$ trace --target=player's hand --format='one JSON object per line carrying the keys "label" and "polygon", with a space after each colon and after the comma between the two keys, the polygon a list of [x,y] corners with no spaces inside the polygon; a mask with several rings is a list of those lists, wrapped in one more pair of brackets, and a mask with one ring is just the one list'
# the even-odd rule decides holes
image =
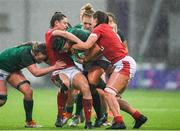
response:
{"label": "player's hand", "polygon": [[84,60],[83,59],[78,57],[77,60],[78,63],[83,64],[84,64]]}
{"label": "player's hand", "polygon": [[54,66],[55,66],[55,69],[61,69],[65,67],[66,65],[67,64],[63,61],[58,60],[58,62],[57,60]]}
{"label": "player's hand", "polygon": [[71,48],[70,51],[71,49],[71,53],[72,55],[75,54],[76,50],[75,52],[75,49]]}
{"label": "player's hand", "polygon": [[85,64],[86,62],[86,58],[85,57],[83,58],[77,57],[77,62],[81,64]]}

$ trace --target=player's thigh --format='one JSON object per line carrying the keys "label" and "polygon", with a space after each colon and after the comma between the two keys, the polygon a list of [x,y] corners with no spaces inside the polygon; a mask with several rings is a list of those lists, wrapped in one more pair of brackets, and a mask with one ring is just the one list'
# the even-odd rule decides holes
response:
{"label": "player's thigh", "polygon": [[20,72],[13,72],[15,73],[11,73],[8,79],[8,83],[15,88],[17,88],[18,84],[21,82],[26,80],[25,76]]}
{"label": "player's thigh", "polygon": [[96,85],[99,81],[101,76],[104,72],[104,71],[101,67],[95,66],[94,66],[89,70],[88,75],[88,80],[90,84],[92,84]]}
{"label": "player's thigh", "polygon": [[66,87],[70,88],[71,82],[70,84],[70,80],[66,74],[62,73],[61,74],[60,72],[59,77],[65,85]]}
{"label": "player's thigh", "polygon": [[118,72],[113,72],[110,77],[107,83],[107,87],[111,87],[117,89],[118,92],[121,93],[123,92],[128,84],[129,78],[129,76],[122,74]]}
{"label": "player's thigh", "polygon": [[73,85],[76,89],[85,88],[89,88],[88,80],[86,78],[83,74],[79,72],[80,73],[77,73],[73,78],[73,82],[72,80]]}
{"label": "player's thigh", "polygon": [[8,79],[8,83],[13,87],[17,89],[24,94],[32,94],[32,88],[30,87],[30,83],[29,82],[21,72],[15,72],[11,74]]}

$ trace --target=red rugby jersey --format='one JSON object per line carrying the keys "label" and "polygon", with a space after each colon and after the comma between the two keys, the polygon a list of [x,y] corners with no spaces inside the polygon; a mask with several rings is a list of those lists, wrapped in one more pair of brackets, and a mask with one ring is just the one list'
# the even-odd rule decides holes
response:
{"label": "red rugby jersey", "polygon": [[73,66],[74,64],[71,58],[69,53],[60,53],[53,50],[52,45],[52,41],[53,37],[52,32],[55,30],[53,29],[49,29],[45,34],[45,39],[48,56],[48,60],[49,59],[51,65],[56,64],[54,63],[58,60],[61,60],[65,62],[66,63],[66,67],[65,68]]}
{"label": "red rugby jersey", "polygon": [[121,40],[118,36],[113,30],[112,27],[107,24],[101,24],[99,25],[93,29],[92,33],[90,34],[96,34],[98,38],[97,44],[102,48],[102,52],[105,57],[114,64],[115,63],[126,56],[128,53],[125,49],[125,48]]}

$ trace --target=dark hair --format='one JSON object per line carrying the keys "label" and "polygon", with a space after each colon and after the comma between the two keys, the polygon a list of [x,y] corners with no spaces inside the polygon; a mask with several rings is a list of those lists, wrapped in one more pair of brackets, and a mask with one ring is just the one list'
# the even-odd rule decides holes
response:
{"label": "dark hair", "polygon": [[66,16],[60,12],[55,12],[50,21],[50,26],[51,28],[54,27],[54,24],[56,20],[59,21],[64,20],[62,19],[66,18]]}
{"label": "dark hair", "polygon": [[113,22],[117,24],[117,20],[114,14],[110,12],[105,13],[110,17],[112,18]]}
{"label": "dark hair", "polygon": [[98,24],[103,24],[104,23],[108,24],[109,20],[108,15],[104,12],[100,11],[96,11],[93,16],[94,19],[97,19],[97,25],[96,26],[100,25]]}

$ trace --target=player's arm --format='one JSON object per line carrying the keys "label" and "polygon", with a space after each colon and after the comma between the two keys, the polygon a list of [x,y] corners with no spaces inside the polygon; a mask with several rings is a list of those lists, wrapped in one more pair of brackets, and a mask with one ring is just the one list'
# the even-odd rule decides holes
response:
{"label": "player's arm", "polygon": [[70,33],[66,31],[56,30],[52,32],[53,36],[61,36],[73,42],[78,43],[82,42],[80,39],[71,33]]}
{"label": "player's arm", "polygon": [[91,33],[86,42],[82,42],[82,41],[78,43],[73,45],[72,47],[73,49],[84,50],[90,49],[96,42],[98,39],[97,35],[92,33]]}
{"label": "player's arm", "polygon": [[63,67],[67,64],[63,63],[65,62],[59,61],[57,62],[55,62],[57,63],[53,65],[48,67],[40,68],[35,64],[29,65],[27,68],[34,76],[39,77],[47,74],[52,71],[62,68],[65,68]]}
{"label": "player's arm", "polygon": [[96,44],[94,45],[92,45],[94,46],[90,48],[84,59],[84,62],[86,62],[96,59],[101,53],[101,48]]}

